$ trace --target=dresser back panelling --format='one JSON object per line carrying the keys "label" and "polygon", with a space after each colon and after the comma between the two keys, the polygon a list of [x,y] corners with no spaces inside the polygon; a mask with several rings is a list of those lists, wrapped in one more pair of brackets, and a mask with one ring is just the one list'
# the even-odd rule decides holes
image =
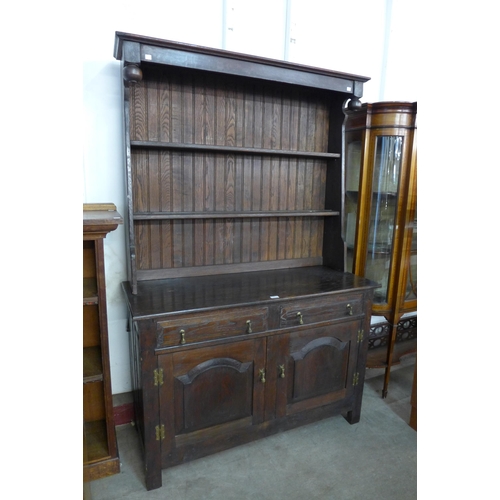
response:
{"label": "dresser back panelling", "polygon": [[[196,77],[191,73],[182,71],[172,74],[148,68],[147,78],[131,88],[130,106],[131,164],[133,209],[135,216],[136,265],[138,271],[163,270],[279,261],[304,260],[305,265],[321,264],[324,223],[323,217],[293,217],[293,211],[325,209],[325,190],[327,171],[327,159],[225,151],[218,152],[182,150],[182,144],[325,153],[328,149],[329,113],[325,96],[308,90],[257,82],[249,83],[240,80],[204,74]],[[170,149],[151,149],[151,142],[175,145]],[[158,214],[158,220],[140,220],[140,214]],[[267,213],[274,211],[288,212],[289,217],[272,217]],[[140,141],[148,141],[148,148],[141,148]],[[219,213],[218,217],[210,218],[209,212]],[[171,218],[160,220],[162,214]]]}
{"label": "dresser back panelling", "polygon": [[312,217],[307,219],[290,217],[194,220],[144,221],[136,222],[135,229],[137,260],[137,270],[145,270],[253,263],[299,259],[312,260],[316,263],[321,262],[323,240],[322,235],[323,220],[319,217]]}
{"label": "dresser back panelling", "polygon": [[132,141],[153,141],[225,146],[247,147],[317,152],[327,152],[329,110],[325,105],[325,95],[321,91],[276,85],[272,83],[247,82],[226,75],[221,77],[201,73],[197,74],[176,69],[175,73],[164,70],[160,72],[152,68],[144,68],[144,79],[131,88],[130,137]]}
{"label": "dresser back panelling", "polygon": [[325,199],[326,160],[317,159],[275,158],[271,156],[200,153],[181,153],[173,151],[134,149],[132,152],[134,213],[163,212],[199,212],[222,211],[231,216],[231,212],[314,210],[325,209]]}

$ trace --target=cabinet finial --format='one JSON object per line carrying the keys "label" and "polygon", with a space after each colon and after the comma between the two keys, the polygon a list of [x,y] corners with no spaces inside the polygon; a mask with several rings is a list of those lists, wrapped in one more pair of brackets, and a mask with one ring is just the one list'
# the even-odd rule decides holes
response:
{"label": "cabinet finial", "polygon": [[357,98],[355,97],[348,102],[347,107],[349,110],[354,111],[359,109],[363,106],[362,105],[361,101]]}
{"label": "cabinet finial", "polygon": [[138,65],[134,64],[129,64],[123,67],[123,78],[125,82],[131,83],[135,84],[140,82],[143,77],[142,71]]}

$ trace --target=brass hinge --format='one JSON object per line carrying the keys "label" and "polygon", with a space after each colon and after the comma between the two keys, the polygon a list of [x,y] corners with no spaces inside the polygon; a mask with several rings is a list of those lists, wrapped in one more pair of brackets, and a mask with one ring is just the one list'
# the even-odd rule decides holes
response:
{"label": "brass hinge", "polygon": [[159,441],[164,439],[165,437],[165,430],[164,425],[160,425],[162,426],[156,426],[155,428],[156,436],[156,440]]}
{"label": "brass hinge", "polygon": [[358,330],[357,342],[360,343],[363,341],[364,336],[364,332],[361,328],[361,330]]}
{"label": "brass hinge", "polygon": [[358,384],[359,380],[359,372],[356,372],[353,377],[353,386],[356,386]]}
{"label": "brass hinge", "polygon": [[155,386],[159,386],[163,385],[164,380],[163,379],[163,369],[159,368],[161,369],[155,369],[154,372],[154,384]]}

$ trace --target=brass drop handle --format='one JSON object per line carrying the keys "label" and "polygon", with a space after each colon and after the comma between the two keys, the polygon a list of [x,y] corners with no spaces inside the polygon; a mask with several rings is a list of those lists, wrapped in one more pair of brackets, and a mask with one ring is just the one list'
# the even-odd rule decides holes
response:
{"label": "brass drop handle", "polygon": [[179,333],[180,333],[180,344],[184,344],[186,343],[185,334],[185,330],[181,329]]}
{"label": "brass drop handle", "polygon": [[253,333],[252,332],[252,327],[251,320],[247,320],[246,323],[247,327],[246,332],[249,334]]}
{"label": "brass drop handle", "polygon": [[353,314],[352,306],[351,304],[347,304],[346,308],[347,310],[348,315],[352,316]]}
{"label": "brass drop handle", "polygon": [[303,325],[303,319],[302,314],[301,312],[297,312],[297,315],[296,315],[299,319],[299,324],[302,325]]}
{"label": "brass drop handle", "polygon": [[261,382],[264,383],[265,383],[266,379],[265,381],[265,369],[260,369],[259,372],[259,377]]}
{"label": "brass drop handle", "polygon": [[281,378],[285,378],[285,365],[279,365],[279,372],[280,370],[279,377]]}

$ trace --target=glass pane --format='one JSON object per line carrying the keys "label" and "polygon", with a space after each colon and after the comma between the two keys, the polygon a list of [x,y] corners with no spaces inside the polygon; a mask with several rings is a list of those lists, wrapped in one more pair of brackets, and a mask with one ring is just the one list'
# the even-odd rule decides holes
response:
{"label": "glass pane", "polygon": [[360,140],[347,143],[346,158],[346,166],[345,173],[346,177],[345,204],[344,210],[345,216],[345,224],[344,222],[345,232],[344,239],[347,248],[346,255],[346,271],[353,272],[353,263],[356,223],[358,204],[359,181],[361,164],[361,149],[362,145]]}
{"label": "glass pane", "polygon": [[417,217],[415,213],[415,217],[413,225],[412,238],[409,267],[407,279],[405,301],[417,299]]}
{"label": "glass pane", "polygon": [[382,287],[375,290],[374,302],[378,304],[387,303],[387,297],[393,245],[393,239],[397,209],[397,205],[403,138],[396,136],[379,136],[376,141],[372,186],[372,200],[366,262],[365,276],[379,283]]}

